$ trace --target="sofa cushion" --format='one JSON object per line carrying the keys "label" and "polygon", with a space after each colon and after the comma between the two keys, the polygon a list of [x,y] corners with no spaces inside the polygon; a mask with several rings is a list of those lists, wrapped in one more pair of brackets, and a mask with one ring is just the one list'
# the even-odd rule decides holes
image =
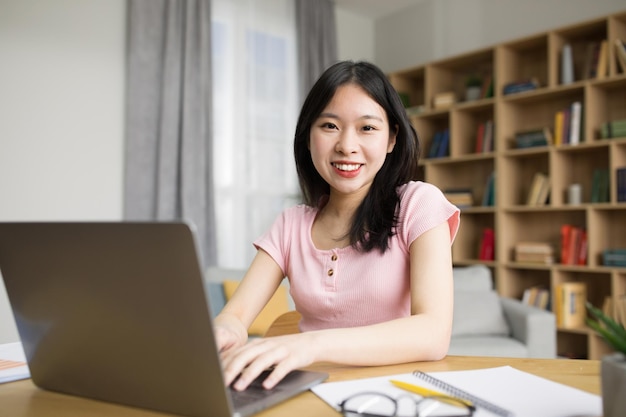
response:
{"label": "sofa cushion", "polygon": [[452,332],[452,336],[471,335],[499,335],[506,336],[510,334],[510,330],[503,313],[499,295],[494,291],[455,291],[454,296],[454,312]]}
{"label": "sofa cushion", "polygon": [[455,291],[489,291],[493,289],[492,277],[490,269],[484,265],[476,264],[478,265],[474,265],[463,267],[456,267],[453,269],[454,283]]}
{"label": "sofa cushion", "polygon": [[521,342],[512,338],[497,336],[459,336],[451,339],[448,355],[479,356],[516,357],[529,357],[528,347]]}
{"label": "sofa cushion", "polygon": [[[284,285],[280,285],[269,301],[256,318],[248,329],[249,335],[263,336],[275,319],[282,314],[290,310],[288,298],[287,289]],[[223,280],[224,293],[227,301],[230,299],[241,281],[235,280]]]}

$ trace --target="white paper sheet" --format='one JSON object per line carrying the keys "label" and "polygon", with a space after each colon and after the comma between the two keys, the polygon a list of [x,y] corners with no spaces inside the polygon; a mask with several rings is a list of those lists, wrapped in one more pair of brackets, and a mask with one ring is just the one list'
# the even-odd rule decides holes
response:
{"label": "white paper sheet", "polygon": [[[602,415],[602,404],[601,397],[578,389],[554,382],[516,369],[509,366],[463,371],[429,372],[428,374],[487,401],[512,412],[515,417],[597,417]],[[405,395],[406,392],[392,385],[388,380],[393,379],[404,381],[427,388],[436,388],[409,373],[357,380],[323,383],[312,388],[313,392],[330,405],[336,408],[341,401],[353,394],[366,391],[386,393],[392,396]],[[478,407],[475,417],[486,417],[496,415]]]}
{"label": "white paper sheet", "polygon": [[0,344],[0,383],[2,383],[29,378],[30,376],[29,369],[26,362],[26,359],[21,342],[14,342],[16,343]]}

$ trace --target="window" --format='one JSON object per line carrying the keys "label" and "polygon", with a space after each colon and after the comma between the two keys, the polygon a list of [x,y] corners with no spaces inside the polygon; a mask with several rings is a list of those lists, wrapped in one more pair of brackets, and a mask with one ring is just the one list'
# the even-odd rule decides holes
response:
{"label": "window", "polygon": [[297,177],[293,160],[293,137],[299,109],[297,91],[295,14],[293,0],[212,0],[213,122],[215,195],[217,224],[218,266],[226,268],[247,268],[256,251],[251,243],[269,228],[276,217],[284,208],[295,204],[299,201]]}

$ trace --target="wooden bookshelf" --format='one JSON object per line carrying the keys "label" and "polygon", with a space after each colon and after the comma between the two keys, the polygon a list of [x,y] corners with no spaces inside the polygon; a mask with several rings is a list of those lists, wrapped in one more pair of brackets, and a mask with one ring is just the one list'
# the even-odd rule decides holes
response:
{"label": "wooden bookshelf", "polygon": [[[614,248],[626,248],[626,202],[618,201],[616,174],[618,168],[626,167],[626,137],[603,139],[599,134],[604,123],[626,118],[626,73],[619,63],[614,43],[617,38],[626,41],[626,11],[517,39],[389,74],[393,86],[408,99],[408,112],[420,138],[423,156],[427,156],[435,132],[449,129],[449,153],[442,157],[421,159],[425,180],[445,189],[471,189],[474,205],[462,209],[461,229],[453,247],[454,265],[486,264],[493,270],[496,288],[501,295],[521,299],[525,290],[536,285],[551,289],[554,306],[554,291],[560,283],[581,282],[586,283],[588,300],[600,307],[607,296],[616,301],[626,293],[626,268],[603,266],[602,251]],[[554,134],[557,121],[556,112],[571,108],[573,102],[582,103],[578,144],[560,143],[554,136],[548,146],[517,148],[514,138],[518,132],[548,128]],[[611,350],[588,327],[575,328],[557,328],[558,354],[581,358],[598,359]],[[560,262],[562,224],[576,225],[587,230],[587,261],[582,265],[568,265]],[[556,259],[553,264],[525,264],[514,261],[514,246],[525,241],[549,242],[555,249]],[[526,200],[533,177],[538,172],[547,174],[550,187],[550,196],[546,205],[528,206]],[[465,80],[474,75],[493,82],[493,95],[465,102]],[[487,227],[495,230],[495,260],[479,260],[481,235]],[[609,177],[607,201],[594,202],[594,172],[608,169]],[[565,44],[571,47],[574,79],[566,84],[561,83],[561,53]],[[493,121],[493,145],[491,149],[478,150],[476,140],[480,125]],[[606,70],[602,75],[592,72],[597,66],[590,62],[602,41],[607,41]],[[536,89],[504,95],[506,85],[520,80],[535,80]],[[434,99],[442,93],[453,93],[458,101],[446,108],[433,108]],[[493,205],[483,205],[488,177],[495,173],[495,200]],[[568,203],[567,190],[572,183],[582,186],[582,203],[573,205]]]}

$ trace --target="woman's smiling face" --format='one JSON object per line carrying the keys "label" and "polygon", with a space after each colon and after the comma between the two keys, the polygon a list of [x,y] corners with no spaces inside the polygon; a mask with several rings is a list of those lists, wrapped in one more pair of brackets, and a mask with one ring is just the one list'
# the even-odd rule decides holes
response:
{"label": "woman's smiling face", "polygon": [[387,153],[392,152],[397,137],[390,130],[385,110],[358,85],[349,83],[339,87],[331,100],[311,127],[310,136],[310,150],[313,163],[317,171],[330,186],[331,194],[336,193],[348,195],[358,194],[364,197],[385,160]]}

